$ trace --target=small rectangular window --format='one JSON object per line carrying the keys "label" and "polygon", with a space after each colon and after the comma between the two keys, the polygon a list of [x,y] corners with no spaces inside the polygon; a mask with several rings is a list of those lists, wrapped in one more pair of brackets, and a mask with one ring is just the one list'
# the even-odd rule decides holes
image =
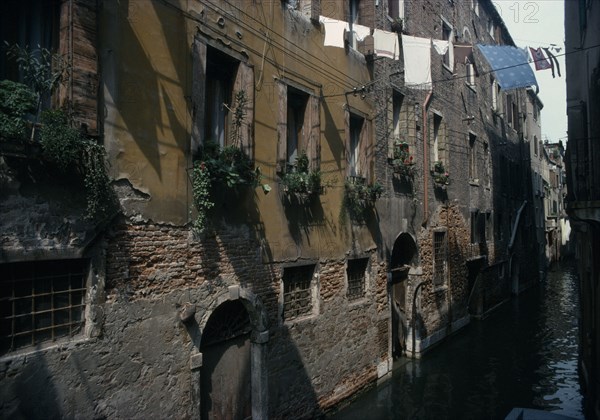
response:
{"label": "small rectangular window", "polygon": [[477,136],[472,133],[469,133],[469,180],[474,181],[478,178],[477,171]]}
{"label": "small rectangular window", "polygon": [[433,256],[433,282],[434,286],[442,286],[446,283],[447,263],[447,246],[446,231],[435,231],[433,238],[434,251]]}
{"label": "small rectangular window", "polygon": [[472,87],[475,86],[475,68],[473,64],[469,62],[468,61],[465,65],[466,75],[466,81],[468,85]]}
{"label": "small rectangular window", "polygon": [[350,134],[349,157],[349,176],[360,176],[363,168],[360,167],[360,145],[361,133],[363,129],[364,119],[354,115],[351,115],[350,120]]}
{"label": "small rectangular window", "polygon": [[404,17],[404,0],[388,0],[388,14],[391,18],[396,19],[403,19]]}
{"label": "small rectangular window", "polygon": [[9,263],[0,265],[0,297],[1,343],[0,353],[4,353],[28,346],[33,346],[46,342],[51,342],[61,338],[73,336],[83,331],[85,306],[87,262],[83,260],[58,260],[50,261]]}
{"label": "small rectangular window", "polygon": [[283,282],[284,290],[283,315],[286,320],[294,319],[304,315],[310,315],[313,309],[312,298],[312,293],[311,286],[315,265],[304,265],[306,266],[287,267],[284,269]]}
{"label": "small rectangular window", "polygon": [[288,86],[287,111],[287,135],[286,152],[287,164],[294,168],[296,164],[296,160],[301,153],[306,153],[305,136],[305,132],[308,128],[304,126],[305,118],[305,114],[308,102],[308,95],[298,90]]}
{"label": "small rectangular window", "polygon": [[433,161],[436,162],[441,161],[440,146],[442,142],[442,118],[439,114],[434,114],[433,119],[433,146],[432,150],[433,154]]}
{"label": "small rectangular window", "polygon": [[307,156],[310,170],[318,170],[320,157],[320,98],[310,92],[311,90],[286,79],[282,79],[276,82],[278,97],[277,146],[277,173],[282,174],[297,170],[297,159],[303,155]]}
{"label": "small rectangular window", "polygon": [[450,44],[448,50],[444,55],[442,60],[445,67],[446,67],[452,71],[453,69],[453,44],[452,46],[453,40],[453,28],[448,23],[443,20],[442,23],[442,40],[449,41]]}
{"label": "small rectangular window", "polygon": [[364,297],[366,288],[365,289],[366,281],[366,273],[368,262],[367,258],[360,259],[348,260],[347,265],[347,280],[348,284],[347,295],[349,300],[355,300]]}

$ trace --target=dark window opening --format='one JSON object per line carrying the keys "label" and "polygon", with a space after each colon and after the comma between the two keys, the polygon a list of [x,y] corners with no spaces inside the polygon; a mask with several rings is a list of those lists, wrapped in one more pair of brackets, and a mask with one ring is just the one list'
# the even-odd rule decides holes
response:
{"label": "dark window opening", "polygon": [[21,348],[76,335],[82,331],[84,324],[87,262],[83,260],[58,260],[52,261],[11,263],[0,265],[1,290],[0,295],[0,313],[2,337],[1,352],[4,353]]}
{"label": "dark window opening", "polygon": [[348,284],[347,295],[349,300],[355,300],[364,297],[365,293],[366,277],[366,273],[368,262],[367,257],[362,259],[348,260],[347,269],[347,276]]}
{"label": "dark window opening", "polygon": [[305,116],[309,95],[294,88],[288,86],[287,111],[287,137],[286,152],[287,164],[292,167],[296,167],[296,160],[302,152],[306,153],[307,146],[304,140],[306,136],[304,130],[310,129],[304,125]]}
{"label": "dark window opening", "polygon": [[361,133],[363,129],[364,119],[354,115],[350,115],[350,134],[349,157],[349,176],[362,176],[363,172],[366,168],[360,168],[360,143]]}
{"label": "dark window opening", "polygon": [[433,282],[434,286],[444,286],[446,277],[447,257],[447,250],[446,231],[440,231],[438,232],[434,232],[434,253],[433,257],[434,261],[433,274]]}
{"label": "dark window opening", "polygon": [[284,269],[283,283],[284,283],[284,303],[283,314],[285,320],[293,319],[304,315],[308,315],[312,313],[312,293],[311,289],[312,279],[315,267],[314,265],[304,265],[306,266],[288,267]]}
{"label": "dark window opening", "polygon": [[228,107],[232,107],[233,82],[240,62],[214,48],[208,47],[207,52],[206,78],[205,87],[206,91],[205,114],[205,139],[223,147],[230,143],[228,128],[230,116]]}

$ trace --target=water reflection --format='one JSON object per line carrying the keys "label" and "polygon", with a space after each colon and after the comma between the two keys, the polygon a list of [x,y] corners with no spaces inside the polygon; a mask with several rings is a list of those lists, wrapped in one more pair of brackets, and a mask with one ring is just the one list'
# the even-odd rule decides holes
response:
{"label": "water reflection", "polygon": [[578,343],[577,316],[579,310],[575,268],[566,266],[550,272],[546,281],[504,305],[484,321],[474,321],[465,330],[425,356],[422,361],[406,361],[394,371],[391,379],[358,399],[353,404],[332,417],[340,419],[503,419],[513,407],[537,408],[576,418],[583,418],[582,402],[577,373]]}

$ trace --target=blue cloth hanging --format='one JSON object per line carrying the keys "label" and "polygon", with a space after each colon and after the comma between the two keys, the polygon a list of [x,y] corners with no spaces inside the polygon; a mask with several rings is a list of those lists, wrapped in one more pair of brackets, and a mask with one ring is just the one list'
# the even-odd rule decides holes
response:
{"label": "blue cloth hanging", "polygon": [[507,90],[535,86],[539,90],[535,75],[528,62],[528,56],[524,51],[514,46],[498,45],[482,45],[478,44],[477,46],[493,71],[496,79],[502,90]]}

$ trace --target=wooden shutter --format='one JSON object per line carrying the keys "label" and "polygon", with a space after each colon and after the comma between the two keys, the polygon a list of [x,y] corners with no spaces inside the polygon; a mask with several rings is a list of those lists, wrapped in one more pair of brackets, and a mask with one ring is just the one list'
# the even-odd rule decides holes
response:
{"label": "wooden shutter", "polygon": [[[397,93],[393,91],[388,102],[388,112],[387,112],[389,124],[388,125],[388,158],[393,160],[394,156],[395,139],[394,124],[394,117],[395,111],[396,97]],[[399,119],[401,118],[399,114]]]}
{"label": "wooden shutter", "polygon": [[204,141],[204,125],[205,103],[206,58],[207,48],[206,44],[195,37],[192,48],[192,122],[191,151],[192,155],[198,152]]}
{"label": "wooden shutter", "polygon": [[275,84],[275,90],[278,97],[278,109],[277,132],[277,161],[276,170],[281,173],[285,172],[286,167],[287,153],[286,149],[287,147],[287,85],[278,80]]}
{"label": "wooden shutter", "polygon": [[320,166],[320,138],[321,134],[320,125],[320,98],[316,95],[310,95],[305,113],[308,117],[308,125],[305,124],[305,130],[308,130],[307,153],[310,159],[311,169],[314,170],[318,170]]}
{"label": "wooden shutter", "polygon": [[360,171],[360,175],[366,179],[368,183],[372,182],[372,149],[371,138],[370,121],[366,119],[363,119],[360,136],[358,164]]}
{"label": "wooden shutter", "polygon": [[345,151],[346,157],[345,155],[346,165],[346,177],[350,176],[351,172],[350,168],[351,144],[350,121],[350,110],[346,107],[344,114],[344,120],[345,142]]}
{"label": "wooden shutter", "polygon": [[240,62],[238,68],[237,74],[234,83],[234,97],[237,92],[243,90],[246,94],[247,101],[244,110],[244,119],[240,131],[240,147],[252,160],[254,147],[253,138],[254,104],[254,72],[253,67],[244,62]]}

